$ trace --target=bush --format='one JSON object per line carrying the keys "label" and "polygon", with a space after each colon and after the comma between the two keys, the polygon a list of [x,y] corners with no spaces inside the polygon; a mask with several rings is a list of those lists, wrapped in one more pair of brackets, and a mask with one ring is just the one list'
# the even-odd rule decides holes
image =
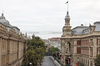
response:
{"label": "bush", "polygon": [[97,55],[95,60],[96,66],[100,66],[100,54],[98,55]]}
{"label": "bush", "polygon": [[83,66],[85,65],[81,62],[78,62],[78,66]]}

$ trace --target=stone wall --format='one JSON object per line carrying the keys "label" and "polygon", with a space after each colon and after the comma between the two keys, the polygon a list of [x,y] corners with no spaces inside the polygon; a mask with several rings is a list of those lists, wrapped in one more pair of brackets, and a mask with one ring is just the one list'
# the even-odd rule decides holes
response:
{"label": "stone wall", "polygon": [[10,27],[9,32],[6,27],[0,24],[0,66],[21,66],[21,65],[23,58],[25,50],[26,42],[26,36],[24,36],[20,33],[17,33],[12,29]]}
{"label": "stone wall", "polygon": [[[81,62],[86,66],[93,66],[94,64],[94,60],[96,57],[96,55],[100,54],[98,53],[100,46],[99,44],[100,42],[99,43],[100,37],[100,32],[94,32],[86,35],[75,36],[67,37],[61,37],[61,56],[63,56],[63,58],[61,58],[61,61],[64,65],[65,63],[65,58],[68,57],[66,58],[70,57],[71,61],[71,63],[70,61],[71,65],[75,66],[79,59],[79,62]],[[65,50],[66,48],[66,45],[68,47],[66,44],[65,46],[66,42],[69,42],[70,43],[70,47],[69,48],[70,54],[65,52],[67,51]]]}

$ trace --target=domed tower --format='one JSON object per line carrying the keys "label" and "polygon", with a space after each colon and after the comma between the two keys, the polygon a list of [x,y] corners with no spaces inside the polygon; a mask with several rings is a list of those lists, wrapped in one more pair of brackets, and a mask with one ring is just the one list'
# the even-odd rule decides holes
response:
{"label": "domed tower", "polygon": [[6,26],[10,25],[8,19],[7,21],[3,13],[2,14],[0,17],[0,23]]}
{"label": "domed tower", "polygon": [[[70,47],[71,43],[70,45],[70,39],[72,36],[72,32],[70,24],[70,18],[68,8],[67,6],[67,13],[65,17],[65,24],[63,28],[63,32],[62,30],[63,33],[60,39],[61,39],[61,57],[62,55],[61,60],[61,64],[62,62],[65,66],[66,62],[67,61],[65,61],[68,56],[69,58],[70,54]],[[68,2],[66,2],[67,4],[68,6]]]}
{"label": "domed tower", "polygon": [[62,37],[69,36],[73,35],[72,34],[70,23],[70,19],[69,12],[68,10],[67,13],[65,17],[65,26],[63,28],[63,33]]}
{"label": "domed tower", "polygon": [[0,17],[0,24],[4,25],[9,31],[9,27],[10,28],[16,31],[17,34],[20,30],[18,27],[14,26],[13,27],[5,17],[3,13],[2,14]]}

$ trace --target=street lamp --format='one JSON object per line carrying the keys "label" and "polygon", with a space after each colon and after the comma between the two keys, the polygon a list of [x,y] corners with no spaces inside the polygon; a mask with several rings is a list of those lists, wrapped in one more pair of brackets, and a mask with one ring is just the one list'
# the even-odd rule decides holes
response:
{"label": "street lamp", "polygon": [[68,57],[68,66],[70,66],[70,57]]}
{"label": "street lamp", "polygon": [[30,66],[33,64],[31,63],[30,61]]}
{"label": "street lamp", "polygon": [[79,58],[77,58],[77,65],[79,65]]}
{"label": "street lamp", "polygon": [[79,58],[78,57],[77,62],[79,62]]}

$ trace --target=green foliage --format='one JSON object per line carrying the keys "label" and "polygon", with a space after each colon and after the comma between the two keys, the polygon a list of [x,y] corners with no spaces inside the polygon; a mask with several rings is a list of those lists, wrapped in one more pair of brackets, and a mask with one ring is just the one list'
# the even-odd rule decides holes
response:
{"label": "green foliage", "polygon": [[51,55],[56,56],[56,52],[58,54],[59,53],[59,49],[54,47],[53,47],[49,48],[48,52],[49,51]]}
{"label": "green foliage", "polygon": [[64,65],[67,66],[68,66],[68,64]]}
{"label": "green foliage", "polygon": [[40,63],[42,60],[46,51],[45,52],[45,47],[44,43],[41,39],[40,37],[37,37],[33,35],[31,40],[27,40],[28,48],[28,49],[25,54],[25,58],[23,62],[23,66],[31,66],[29,65],[31,61],[32,65],[33,66],[37,66],[37,63]]}
{"label": "green foliage", "polygon": [[97,66],[100,66],[100,54],[96,56],[95,62]]}
{"label": "green foliage", "polygon": [[81,62],[78,62],[78,66],[83,66],[85,65]]}

